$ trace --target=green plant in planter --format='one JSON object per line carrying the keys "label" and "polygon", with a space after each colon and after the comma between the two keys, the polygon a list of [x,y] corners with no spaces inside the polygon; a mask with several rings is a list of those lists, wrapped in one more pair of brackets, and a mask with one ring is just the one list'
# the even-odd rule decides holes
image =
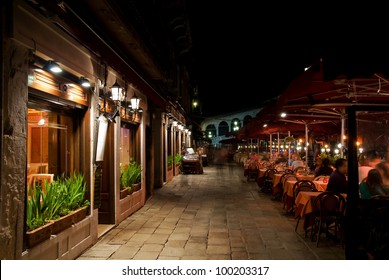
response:
{"label": "green plant in planter", "polygon": [[27,200],[27,211],[26,216],[27,216],[26,220],[27,230],[30,231],[42,226],[48,221],[45,217],[43,208],[42,204],[42,200],[43,194],[42,187],[38,185],[34,185],[33,187],[29,189],[29,196]]}
{"label": "green plant in planter", "polygon": [[67,199],[66,195],[64,195],[66,192],[66,186],[63,182],[63,180],[57,180],[50,183],[44,182],[46,193],[43,193],[42,198],[42,210],[44,211],[44,215],[47,220],[51,220],[58,219],[61,215]]}
{"label": "green plant in planter", "polygon": [[173,164],[173,156],[172,155],[168,155],[167,160],[168,167],[171,168]]}
{"label": "green plant in planter", "polygon": [[181,162],[183,158],[184,157],[180,154],[178,152],[175,156],[175,159],[176,165],[181,164]]}
{"label": "green plant in planter", "polygon": [[81,174],[73,173],[73,175],[65,180],[65,184],[67,189],[67,196],[66,203],[70,211],[75,210],[79,208],[89,204],[89,201],[85,199],[86,187],[86,183],[83,175]]}
{"label": "green plant in planter", "polygon": [[121,171],[121,177],[120,181],[121,183],[121,187],[123,187],[132,188],[133,184],[140,183],[141,179],[142,168],[140,164],[134,161],[127,166],[122,168]]}

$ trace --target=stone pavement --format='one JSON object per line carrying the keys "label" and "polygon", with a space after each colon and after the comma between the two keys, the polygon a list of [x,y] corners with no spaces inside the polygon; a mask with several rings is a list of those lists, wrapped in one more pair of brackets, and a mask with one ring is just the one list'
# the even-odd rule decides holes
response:
{"label": "stone pavement", "polygon": [[315,242],[305,237],[302,228],[295,232],[296,221],[290,214],[286,214],[281,202],[271,200],[269,195],[259,192],[256,182],[248,182],[244,176],[242,167],[233,165],[220,167],[210,166],[204,168],[204,174],[180,175],[176,177],[162,188],[155,190],[155,195],[146,202],[145,206],[104,235],[97,243],[82,254],[78,259],[93,259],[181,260],[228,259],[239,260],[262,259],[286,260],[293,259],[301,260],[312,259],[344,259],[344,249],[340,245],[325,239],[324,234],[317,249]]}

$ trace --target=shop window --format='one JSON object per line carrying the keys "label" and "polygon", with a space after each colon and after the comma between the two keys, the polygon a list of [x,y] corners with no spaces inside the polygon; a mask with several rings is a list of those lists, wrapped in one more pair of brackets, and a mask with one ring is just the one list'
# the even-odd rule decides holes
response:
{"label": "shop window", "polygon": [[[39,174],[49,174],[55,177],[63,175],[68,176],[79,167],[81,156],[79,142],[76,138],[78,126],[75,123],[72,116],[47,110],[28,108],[28,124],[27,147],[27,183],[29,184],[34,175]],[[74,152],[77,148],[77,153]]]}
{"label": "shop window", "polygon": [[121,128],[120,155],[120,163],[123,167],[133,161],[140,162],[140,153],[138,147],[139,140],[138,139],[138,130],[139,126],[130,123],[122,122]]}

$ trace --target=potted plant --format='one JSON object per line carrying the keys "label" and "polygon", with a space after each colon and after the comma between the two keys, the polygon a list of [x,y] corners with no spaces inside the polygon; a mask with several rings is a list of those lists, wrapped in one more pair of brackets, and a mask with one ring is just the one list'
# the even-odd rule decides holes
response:
{"label": "potted plant", "polygon": [[44,200],[47,205],[46,211],[48,219],[53,222],[53,228],[52,233],[56,234],[76,223],[86,217],[89,201],[85,199],[86,185],[83,174],[72,173],[74,174],[68,178],[61,177],[47,185],[47,193]]}
{"label": "potted plant", "polygon": [[50,238],[53,224],[47,220],[45,216],[44,211],[42,200],[44,194],[40,185],[34,185],[34,186],[29,189],[28,194],[27,204],[26,219],[27,231],[26,235],[27,239],[27,246],[32,247],[40,243],[45,240]]}
{"label": "potted plant", "polygon": [[178,152],[175,156],[175,174],[179,174],[181,162],[182,162],[183,156],[179,153]]}
{"label": "potted plant", "polygon": [[74,224],[81,220],[85,218],[87,214],[88,207],[91,203],[85,198],[86,188],[86,184],[85,179],[83,175],[79,173],[73,173],[73,175],[66,180],[66,184],[68,193],[66,202],[68,208],[71,212],[72,216],[72,223]]}
{"label": "potted plant", "polygon": [[132,181],[132,187],[134,191],[137,191],[141,189],[141,180],[142,168],[140,164],[134,161],[130,165],[130,170]]}
{"label": "potted plant", "polygon": [[128,165],[123,165],[125,166],[120,166],[120,199],[124,199],[128,194],[129,196],[130,190],[128,186],[128,180],[127,176],[128,176],[127,172],[126,172]]}
{"label": "potted plant", "polygon": [[129,194],[140,189],[141,176],[142,170],[141,165],[134,161],[132,162],[121,169],[121,180],[120,178],[121,189],[127,189]]}

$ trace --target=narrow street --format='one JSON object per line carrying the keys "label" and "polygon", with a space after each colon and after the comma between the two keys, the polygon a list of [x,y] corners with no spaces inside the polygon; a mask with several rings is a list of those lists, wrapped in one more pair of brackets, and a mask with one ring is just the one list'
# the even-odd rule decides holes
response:
{"label": "narrow street", "polygon": [[231,259],[235,260],[264,259],[284,260],[289,259],[303,260],[308,259],[344,259],[344,248],[323,236],[318,248],[309,238],[305,238],[302,226],[296,234],[295,229],[296,221],[292,215],[286,214],[281,202],[271,200],[269,195],[259,192],[256,182],[248,182],[244,176],[242,167],[233,165],[226,165],[222,167],[210,166],[204,167],[204,175],[180,175],[176,177],[162,188],[155,191],[155,196],[148,200],[143,208],[128,218],[101,238],[97,243],[82,254],[78,259],[103,259],[178,260]]}

